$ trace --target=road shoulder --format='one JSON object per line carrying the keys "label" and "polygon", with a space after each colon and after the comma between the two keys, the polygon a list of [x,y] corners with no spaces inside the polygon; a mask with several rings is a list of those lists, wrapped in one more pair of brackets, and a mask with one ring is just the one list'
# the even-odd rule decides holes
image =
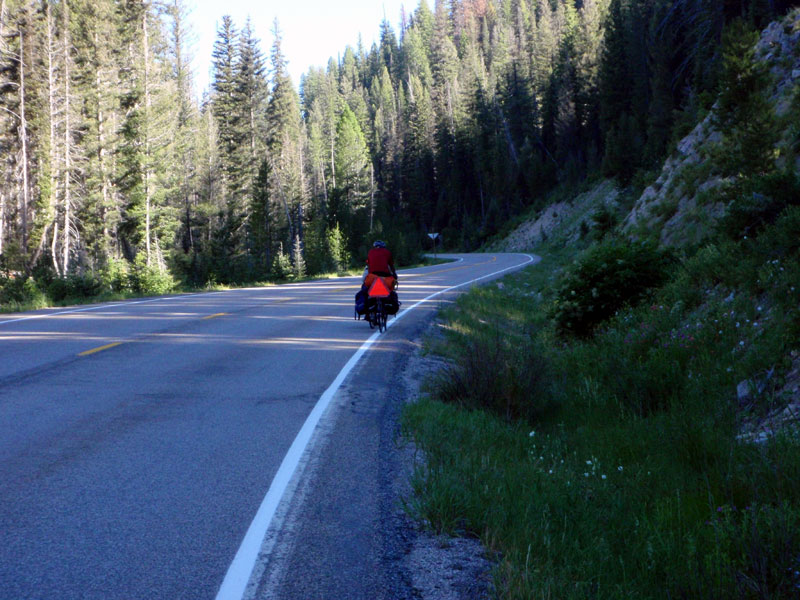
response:
{"label": "road shoulder", "polygon": [[403,407],[418,398],[420,382],[437,361],[420,354],[421,340],[433,319],[421,318],[410,329],[410,340],[388,335],[365,356],[342,387],[324,420],[289,506],[283,508],[278,531],[272,532],[271,547],[258,586],[249,597],[264,599],[318,598],[459,600],[490,597],[491,567],[478,540],[449,538],[435,535],[413,520],[405,507],[413,492],[410,481],[415,465],[422,457],[399,432]]}
{"label": "road shoulder", "polygon": [[[424,527],[424,523],[412,521],[406,514],[407,524],[414,532],[406,559],[406,571],[410,574],[413,597],[425,600],[458,600],[491,598],[492,594],[492,575],[493,563],[489,560],[487,551],[478,539],[438,535]],[[424,354],[419,344],[410,355],[403,369],[404,403],[416,402],[422,392],[420,388],[425,379],[445,364],[437,357]],[[398,498],[407,499],[412,497],[411,476],[415,467],[425,460],[422,452],[416,449],[411,441],[403,440],[403,446],[397,450],[403,455],[399,459],[404,465],[406,476],[396,481],[396,494]],[[433,331],[438,325],[435,319],[426,333]]]}

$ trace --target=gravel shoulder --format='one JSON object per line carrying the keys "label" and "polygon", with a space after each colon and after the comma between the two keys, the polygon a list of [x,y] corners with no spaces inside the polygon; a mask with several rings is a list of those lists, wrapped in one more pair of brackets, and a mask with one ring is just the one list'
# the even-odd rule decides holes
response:
{"label": "gravel shoulder", "polygon": [[[414,597],[430,600],[456,600],[492,598],[492,570],[494,566],[487,558],[488,554],[479,540],[472,538],[460,538],[435,534],[420,523],[413,523],[408,519],[408,525],[415,531],[405,560]],[[421,385],[425,378],[440,369],[444,363],[437,357],[423,354],[419,346],[408,358],[403,373],[405,403],[414,402],[419,398]],[[400,459],[408,476],[396,481],[396,493],[399,498],[409,498],[414,494],[409,479],[417,463],[424,460],[422,453],[414,448],[412,443],[406,440]],[[436,321],[430,327],[436,327]]]}

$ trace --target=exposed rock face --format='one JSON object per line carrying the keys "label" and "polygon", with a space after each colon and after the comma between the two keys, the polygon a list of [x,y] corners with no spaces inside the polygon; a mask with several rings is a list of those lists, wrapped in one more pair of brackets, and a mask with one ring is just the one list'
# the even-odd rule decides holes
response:
{"label": "exposed rock face", "polygon": [[550,205],[543,211],[537,219],[525,222],[512,232],[504,241],[497,245],[496,250],[511,252],[517,252],[531,249],[546,239],[552,236],[554,232],[558,230],[560,235],[565,235],[573,242],[580,234],[580,224],[584,218],[590,220],[593,212],[603,206],[611,208],[616,206],[620,191],[611,181],[604,181],[593,189],[578,196],[571,202],[562,202]]}
{"label": "exposed rock face", "polygon": [[[797,433],[800,429],[800,353],[792,352],[792,367],[785,377],[785,382],[781,389],[777,391],[776,397],[786,404],[780,408],[769,413],[764,418],[751,420],[744,425],[742,432],[738,437],[740,441],[762,443],[766,441],[777,433],[789,431]],[[737,396],[740,403],[750,399],[753,386],[748,382],[742,382],[737,389]]]}
{"label": "exposed rock face", "polygon": [[[623,230],[635,235],[637,229],[660,232],[660,244],[673,247],[699,242],[712,224],[725,214],[725,205],[703,202],[701,194],[722,184],[724,179],[704,173],[704,150],[721,140],[721,133],[715,130],[710,115],[695,127],[678,145],[675,152],[666,162],[656,182],[645,190],[623,223]],[[784,116],[790,109],[792,97],[800,82],[800,10],[795,9],[784,21],[771,23],[763,32],[756,48],[756,58],[768,64],[773,83],[768,93],[774,104],[777,117]]]}

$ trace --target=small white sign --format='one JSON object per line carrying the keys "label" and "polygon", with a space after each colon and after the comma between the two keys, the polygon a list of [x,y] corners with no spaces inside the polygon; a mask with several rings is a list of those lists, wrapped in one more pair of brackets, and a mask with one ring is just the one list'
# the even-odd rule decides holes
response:
{"label": "small white sign", "polygon": [[432,240],[436,240],[438,238],[439,234],[440,233],[429,233],[427,234]]}

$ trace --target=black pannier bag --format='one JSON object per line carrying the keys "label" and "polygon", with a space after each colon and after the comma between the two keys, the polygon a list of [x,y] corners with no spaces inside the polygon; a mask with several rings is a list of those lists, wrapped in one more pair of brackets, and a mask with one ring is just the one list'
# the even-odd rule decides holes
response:
{"label": "black pannier bag", "polygon": [[[358,315],[364,315],[366,311],[368,299],[368,290],[362,288],[359,292],[355,294],[355,310]],[[399,311],[400,303],[397,293],[392,291],[389,297],[383,300],[387,315],[394,315]]]}
{"label": "black pannier bag", "polygon": [[366,313],[367,290],[362,288],[355,296],[355,309],[358,315],[362,315]]}
{"label": "black pannier bag", "polygon": [[388,315],[394,315],[399,311],[400,304],[397,293],[395,291],[391,291],[389,298],[385,302],[386,311]]}

